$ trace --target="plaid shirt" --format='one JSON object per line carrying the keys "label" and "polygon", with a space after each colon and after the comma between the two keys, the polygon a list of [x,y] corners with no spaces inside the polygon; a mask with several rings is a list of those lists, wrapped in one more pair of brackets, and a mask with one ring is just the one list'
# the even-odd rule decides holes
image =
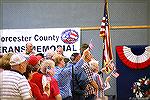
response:
{"label": "plaid shirt", "polygon": [[67,67],[61,68],[58,66],[56,66],[54,70],[55,70],[55,73],[54,78],[58,81],[58,85],[60,90],[60,93],[63,99],[69,96],[72,96],[71,89],[71,84],[70,83],[72,79],[72,68]]}
{"label": "plaid shirt", "polygon": [[[72,66],[71,68],[72,65],[73,64],[69,65],[68,65],[62,68],[61,68],[58,66],[56,66],[54,70],[55,70],[55,73],[54,78],[58,81],[58,85],[60,89],[60,93],[63,99],[69,96],[72,96],[71,89],[71,83],[70,85],[72,78]],[[80,68],[82,65],[84,61],[82,60],[84,59],[81,59],[75,64],[74,69],[75,67],[75,71],[79,69],[80,69]]]}
{"label": "plaid shirt", "polygon": [[[88,77],[89,83],[93,81],[94,81],[93,77],[93,73],[91,69],[89,68],[89,64],[86,62],[84,62],[84,64],[82,66],[84,70]],[[95,91],[94,87],[90,84],[89,84],[86,86],[86,90],[85,97],[87,97],[88,95],[95,94],[96,94]]]}

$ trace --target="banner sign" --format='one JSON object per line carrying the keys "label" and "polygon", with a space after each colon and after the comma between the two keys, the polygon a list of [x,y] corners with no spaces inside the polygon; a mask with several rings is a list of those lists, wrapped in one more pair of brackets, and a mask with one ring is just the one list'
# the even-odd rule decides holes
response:
{"label": "banner sign", "polygon": [[69,57],[72,53],[77,52],[79,53],[80,51],[80,28],[46,28],[44,29],[8,29],[0,30],[0,53],[15,52],[24,52],[26,48],[25,46],[27,42],[28,42],[32,43],[34,47],[33,49],[38,53],[43,53],[50,49],[55,51],[56,50],[58,46],[62,46],[62,47],[64,51],[64,56]]}

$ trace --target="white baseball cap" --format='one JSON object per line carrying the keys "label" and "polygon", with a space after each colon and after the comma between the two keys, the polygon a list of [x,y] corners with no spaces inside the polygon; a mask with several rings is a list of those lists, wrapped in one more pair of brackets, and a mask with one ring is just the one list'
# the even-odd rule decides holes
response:
{"label": "white baseball cap", "polygon": [[11,67],[12,65],[16,65],[20,64],[25,61],[26,61],[26,59],[23,55],[19,53],[15,53],[15,55],[14,53],[10,59],[10,63]]}

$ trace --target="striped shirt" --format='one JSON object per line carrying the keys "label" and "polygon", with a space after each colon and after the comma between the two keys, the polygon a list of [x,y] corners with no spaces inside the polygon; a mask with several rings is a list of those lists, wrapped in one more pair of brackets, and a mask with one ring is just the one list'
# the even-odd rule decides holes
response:
{"label": "striped shirt", "polygon": [[0,76],[2,79],[1,78],[0,94],[0,100],[23,100],[28,99],[32,97],[31,93],[31,89],[29,84],[26,78],[18,72],[16,71],[12,71],[6,70],[2,72],[1,72]]}

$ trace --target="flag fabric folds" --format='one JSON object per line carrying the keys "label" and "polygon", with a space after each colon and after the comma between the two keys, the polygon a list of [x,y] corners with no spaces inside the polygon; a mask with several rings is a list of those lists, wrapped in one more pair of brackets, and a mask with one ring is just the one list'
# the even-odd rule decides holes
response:
{"label": "flag fabric folds", "polygon": [[[111,42],[110,33],[110,28],[108,14],[108,6],[107,8],[108,3],[106,1],[104,8],[104,14],[101,22],[100,35],[99,33],[100,37],[104,38],[103,39],[103,52],[102,65],[103,63],[102,67],[104,67],[100,70],[103,72],[107,74],[109,74],[114,70],[116,70],[113,60],[112,46]],[[110,75],[114,75],[115,77],[115,73],[117,78],[117,76],[116,72]]]}
{"label": "flag fabric folds", "polygon": [[102,20],[100,32],[100,37],[104,38],[103,39],[103,57],[102,64],[103,62],[103,67],[107,65],[108,63],[109,65],[109,63],[113,58],[112,52],[112,48],[110,36],[110,32],[109,23],[108,14],[107,3],[105,3],[104,10],[104,14]]}

